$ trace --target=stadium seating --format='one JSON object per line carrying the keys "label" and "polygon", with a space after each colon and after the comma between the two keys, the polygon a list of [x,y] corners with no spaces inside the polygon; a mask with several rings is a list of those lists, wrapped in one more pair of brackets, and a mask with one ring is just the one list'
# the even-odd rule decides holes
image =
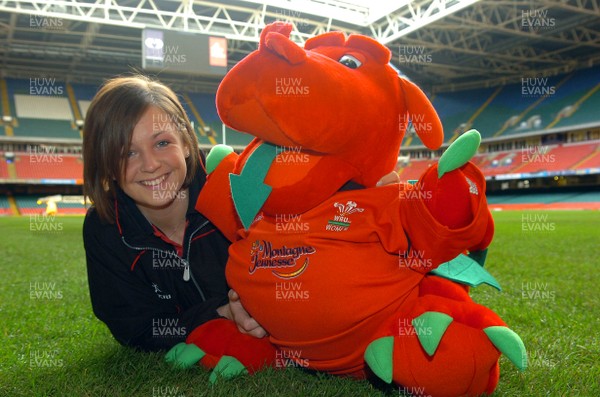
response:
{"label": "stadium seating", "polygon": [[550,191],[546,193],[530,193],[525,191],[517,194],[506,194],[488,195],[487,199],[490,209],[495,210],[535,210],[546,209],[565,210],[600,209],[600,191],[591,191],[585,192],[581,191],[573,192],[564,192]]}
{"label": "stadium seating", "polygon": [[597,144],[595,149],[590,155],[579,162],[572,169],[587,169],[596,168],[600,169],[600,144]]}
{"label": "stadium seating", "polygon": [[[444,128],[445,142],[449,142],[461,132],[473,128],[479,131],[484,139],[495,136],[540,131],[551,128],[572,127],[598,121],[598,110],[600,106],[600,67],[594,67],[573,72],[569,74],[545,78],[535,77],[497,88],[488,88],[436,94],[431,100],[441,118]],[[405,147],[423,145],[418,138],[408,134],[403,143]]]}
{"label": "stadium seating", "polygon": [[7,197],[5,196],[0,196],[0,215],[11,215],[11,211],[9,202]]}
{"label": "stadium seating", "polygon": [[569,170],[583,159],[587,158],[596,151],[598,145],[597,141],[592,143],[581,143],[577,144],[553,146],[544,155],[542,151],[537,154],[532,154],[526,151],[521,153],[520,157],[524,157],[523,166],[514,168],[513,167],[512,172],[517,171],[521,173],[533,173],[545,171],[554,171]]}
{"label": "stadium seating", "polygon": [[21,136],[47,138],[80,138],[79,133],[73,122],[74,118],[66,91],[65,84],[51,79],[34,79],[26,80],[6,79],[12,118],[15,119],[13,131],[15,136]]}
{"label": "stadium seating", "polygon": [[204,122],[212,130],[208,132],[204,131],[200,128],[200,143],[210,145],[225,143],[231,146],[240,148],[244,147],[251,141],[252,137],[227,128],[224,138],[222,132],[222,124],[217,112],[215,102],[215,94],[209,94],[187,93],[183,102],[189,117],[194,120],[196,125],[200,125],[197,115],[201,117]]}
{"label": "stadium seating", "polygon": [[9,178],[8,167],[4,155],[4,153],[0,152],[0,179],[4,179]]}
{"label": "stadium seating", "polygon": [[65,180],[71,180],[75,183],[81,183],[83,176],[83,163],[79,156],[74,155],[56,154],[50,152],[41,151],[26,153],[17,153],[15,157],[15,165],[18,178],[27,179],[52,180],[52,179]]}
{"label": "stadium seating", "polygon": [[[522,173],[555,172],[596,168],[600,168],[600,145],[598,141],[569,144],[526,148],[514,151],[509,151],[486,154],[477,154],[472,160],[482,171],[486,178],[503,174]],[[402,180],[416,179],[431,165],[438,160],[411,159],[408,164],[399,164],[398,169]]]}
{"label": "stadium seating", "polygon": [[406,165],[401,164],[397,171],[399,172],[400,178],[402,181],[417,180],[425,170],[436,162],[435,160],[423,159],[419,159],[417,160],[412,160]]}

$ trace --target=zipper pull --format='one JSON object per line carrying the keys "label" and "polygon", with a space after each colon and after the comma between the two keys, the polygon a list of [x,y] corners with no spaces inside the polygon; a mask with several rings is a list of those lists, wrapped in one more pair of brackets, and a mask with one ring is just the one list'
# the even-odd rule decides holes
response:
{"label": "zipper pull", "polygon": [[183,280],[185,281],[189,281],[190,279],[190,269],[189,264],[186,260],[185,263],[184,261],[185,265],[183,275]]}

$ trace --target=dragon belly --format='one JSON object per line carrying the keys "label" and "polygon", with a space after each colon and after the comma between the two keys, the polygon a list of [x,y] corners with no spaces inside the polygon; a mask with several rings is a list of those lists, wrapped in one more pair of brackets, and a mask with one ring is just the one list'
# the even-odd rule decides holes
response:
{"label": "dragon belly", "polygon": [[377,332],[401,307],[408,297],[416,294],[416,287],[422,279],[422,275],[402,266],[398,254],[386,252],[375,235],[359,225],[358,218],[329,222],[329,217],[313,216],[309,214],[292,221],[302,226],[289,227],[290,219],[285,222],[264,216],[253,224],[247,237],[234,243],[230,249],[230,257],[227,267],[227,278],[230,286],[238,292],[246,309],[271,335],[272,341],[292,357],[302,357],[311,368],[337,373],[351,373],[360,369],[363,362],[362,353]]}

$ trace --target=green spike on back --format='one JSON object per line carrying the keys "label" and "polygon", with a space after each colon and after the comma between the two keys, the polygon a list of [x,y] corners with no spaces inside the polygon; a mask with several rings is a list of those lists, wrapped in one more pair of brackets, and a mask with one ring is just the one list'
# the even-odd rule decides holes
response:
{"label": "green spike on back", "polygon": [[459,168],[466,164],[477,152],[481,141],[481,136],[477,130],[472,129],[459,136],[447,149],[442,155],[438,163],[438,178],[440,178],[446,173]]}
{"label": "green spike on back", "polygon": [[520,370],[523,371],[527,368],[527,353],[523,342],[519,336],[515,332],[508,328],[503,326],[493,326],[483,329],[483,330],[494,345]]}
{"label": "green spike on back", "polygon": [[218,144],[212,148],[207,156],[206,161],[206,167],[207,175],[211,173],[225,157],[234,151],[232,147],[222,144]]}
{"label": "green spike on back", "polygon": [[248,371],[244,365],[239,361],[235,358],[230,356],[222,356],[213,370],[209,378],[210,383],[213,384],[220,378],[231,379],[237,376],[248,374]]}
{"label": "green spike on back", "polygon": [[421,315],[413,319],[412,324],[418,337],[420,343],[429,356],[432,356],[435,352],[444,333],[453,320],[453,318],[446,314],[437,312],[426,312]]}
{"label": "green spike on back", "polygon": [[483,261],[485,259],[480,254],[473,259],[470,255],[458,254],[460,255],[448,262],[443,263],[433,270],[430,273],[456,282],[474,287],[484,283],[489,285],[499,290],[502,290],[497,280],[483,268],[481,264],[477,260]]}
{"label": "green spike on back", "polygon": [[388,383],[392,383],[393,371],[393,345],[394,341],[392,336],[380,338],[370,343],[365,351],[364,356],[366,362],[374,373],[383,380]]}

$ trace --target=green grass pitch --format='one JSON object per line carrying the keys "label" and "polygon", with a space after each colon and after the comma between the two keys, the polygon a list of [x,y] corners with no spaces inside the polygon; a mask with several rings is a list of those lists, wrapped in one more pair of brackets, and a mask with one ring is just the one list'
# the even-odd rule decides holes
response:
{"label": "green grass pitch", "polygon": [[[17,218],[0,218],[0,327],[2,338],[0,349],[0,396],[7,396],[284,396],[400,396],[405,394],[396,388],[288,369],[284,371],[267,370],[252,377],[246,376],[211,387],[208,383],[208,373],[199,368],[183,371],[174,370],[164,363],[162,353],[146,354],[121,347],[112,338],[106,327],[93,316],[88,293],[81,233],[82,217],[21,217]],[[501,357],[501,378],[495,396],[600,396],[599,285],[600,246],[599,242],[600,212],[527,211],[523,212],[495,212],[496,234],[485,266],[503,286],[502,293],[484,285],[472,291],[474,300],[495,310],[523,339],[528,350],[529,369],[521,374],[505,357]]]}

